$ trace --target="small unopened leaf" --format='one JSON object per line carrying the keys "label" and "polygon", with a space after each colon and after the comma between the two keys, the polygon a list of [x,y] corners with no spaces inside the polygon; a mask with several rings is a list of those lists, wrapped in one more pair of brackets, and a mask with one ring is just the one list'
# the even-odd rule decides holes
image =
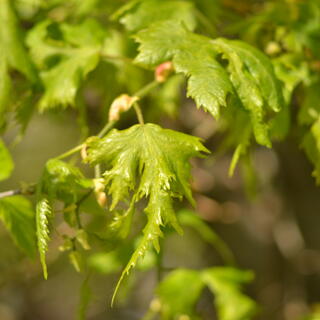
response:
{"label": "small unopened leaf", "polygon": [[47,279],[48,275],[46,261],[46,253],[48,249],[48,243],[50,239],[49,236],[49,221],[52,215],[52,210],[48,201],[46,198],[42,198],[37,204],[36,209],[36,220],[37,238],[38,248],[40,256],[40,260],[42,265],[44,278]]}

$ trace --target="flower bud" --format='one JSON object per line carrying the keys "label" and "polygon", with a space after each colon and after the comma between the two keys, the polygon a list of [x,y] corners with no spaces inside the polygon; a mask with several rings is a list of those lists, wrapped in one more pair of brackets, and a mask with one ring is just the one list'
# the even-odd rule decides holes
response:
{"label": "flower bud", "polygon": [[98,203],[100,207],[104,208],[106,206],[107,202],[107,196],[105,192],[98,192],[100,193],[96,193],[96,198]]}
{"label": "flower bud", "polygon": [[120,113],[124,112],[130,109],[135,102],[139,100],[139,98],[135,96],[132,97],[126,94],[121,95],[115,99],[111,105],[109,112],[109,121],[115,121],[119,120],[120,116]]}
{"label": "flower bud", "polygon": [[104,180],[103,178],[99,178],[97,179],[93,179],[94,187],[94,191],[96,198],[97,201],[100,206],[100,207],[104,208],[106,206],[107,202],[107,196],[105,192],[104,191],[105,189]]}
{"label": "flower bud", "polygon": [[157,82],[165,82],[169,76],[173,71],[174,70],[173,65],[171,61],[167,61],[157,66],[155,70],[155,78]]}
{"label": "flower bud", "polygon": [[85,160],[87,157],[87,146],[85,143],[81,149],[80,153],[82,160]]}

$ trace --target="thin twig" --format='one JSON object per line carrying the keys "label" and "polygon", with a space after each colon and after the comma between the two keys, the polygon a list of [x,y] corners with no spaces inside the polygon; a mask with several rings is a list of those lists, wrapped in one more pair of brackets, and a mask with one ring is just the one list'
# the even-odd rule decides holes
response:
{"label": "thin twig", "polygon": [[133,104],[134,109],[136,113],[139,123],[143,125],[144,124],[144,120],[142,112],[140,107],[138,103],[137,102]]}
{"label": "thin twig", "polygon": [[132,95],[140,98],[140,99],[147,95],[148,93],[159,85],[159,82],[154,80],[139,90],[135,93]]}
{"label": "thin twig", "polygon": [[83,148],[84,144],[81,144],[69,150],[62,154],[57,157],[55,158],[59,160],[62,159],[63,159],[79,151]]}
{"label": "thin twig", "polygon": [[12,196],[22,194],[22,190],[21,189],[18,189],[14,190],[10,190],[3,192],[0,193],[0,199],[3,198]]}
{"label": "thin twig", "polygon": [[117,121],[109,121],[102,129],[97,135],[100,139],[101,138],[112,129],[116,122]]}

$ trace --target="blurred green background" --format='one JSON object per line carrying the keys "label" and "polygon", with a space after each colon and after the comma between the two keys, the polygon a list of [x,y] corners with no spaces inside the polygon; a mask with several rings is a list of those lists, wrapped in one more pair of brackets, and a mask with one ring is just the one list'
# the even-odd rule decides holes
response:
{"label": "blurred green background", "polygon": [[[272,150],[256,146],[252,152],[252,163],[256,176],[238,168],[231,179],[228,175],[232,152],[221,153],[219,147],[224,137],[218,125],[211,116],[195,108],[193,101],[183,98],[185,93],[181,86],[181,79],[177,79],[167,86],[165,97],[157,91],[142,104],[146,119],[164,126],[204,138],[206,147],[213,152],[207,158],[193,161],[193,176],[192,187],[197,205],[194,210],[214,230],[221,236],[234,254],[239,268],[253,270],[256,279],[247,287],[247,293],[258,302],[260,309],[255,319],[268,320],[303,320],[320,301],[320,192],[311,174],[314,169],[299,147],[296,130],[292,130],[285,142],[274,143]],[[26,258],[16,247],[5,228],[0,223],[0,320],[54,320],[75,319],[78,312],[81,290],[87,276],[75,272],[66,253],[61,253],[58,249],[62,244],[60,234],[69,232],[68,226],[58,213],[55,219],[56,230],[52,235],[48,257],[49,279],[44,281],[39,260]],[[47,112],[33,117],[23,137],[18,142],[19,128],[13,124],[7,128],[4,138],[15,160],[15,169],[10,179],[0,183],[0,192],[18,188],[21,182],[36,183],[47,160],[60,154],[81,142],[85,133],[79,123],[79,113],[72,108],[62,112]],[[133,271],[121,290],[114,308],[110,307],[111,298],[119,276],[118,267],[102,256],[92,262],[96,271],[90,274],[91,299],[87,314],[87,320],[111,319],[116,320],[133,320],[142,318],[152,299],[158,279],[156,270]],[[97,70],[93,72],[79,94],[88,111],[89,134],[96,134],[104,124],[110,103],[121,92],[134,92],[153,77],[152,73],[129,66],[102,62]],[[184,237],[170,232],[162,243],[163,265],[168,269],[184,267],[198,269],[222,265],[221,259],[215,250],[203,241],[194,230],[186,228]],[[223,17],[234,24],[231,34],[239,35],[237,27],[265,1],[244,1],[226,0],[221,2],[228,11],[223,13]],[[196,308],[206,320],[217,320],[212,304],[213,296],[206,290]],[[19,13],[23,16],[22,23],[26,30],[30,29],[29,17],[44,18],[30,10],[30,2],[36,7],[41,0],[19,2]],[[50,11],[50,17],[57,20],[70,19],[70,6],[58,2],[57,9]],[[124,55],[134,53],[135,47],[129,40],[113,35],[119,45],[118,51]],[[116,127],[125,129],[137,121],[130,110]],[[213,11],[204,12],[213,22],[218,2],[198,1],[201,5],[207,3]],[[114,2],[106,5],[105,15],[114,11],[118,4]],[[96,9],[91,15],[103,21]],[[88,176],[93,176],[93,171],[83,166]],[[243,37],[252,42],[250,30]],[[264,31],[268,42],[269,29]],[[220,22],[221,29],[228,23]],[[299,104],[294,100],[294,108]],[[288,0],[283,3],[295,3]],[[171,92],[178,92],[178,97]],[[150,260],[155,259],[151,254]]]}
{"label": "blurred green background", "polygon": [[[180,118],[175,121],[162,120],[163,126],[182,128],[194,135],[206,138],[206,146],[213,150],[213,155],[205,159],[196,161],[193,165],[193,188],[197,205],[196,212],[214,228],[232,249],[239,267],[254,270],[256,279],[249,287],[249,293],[262,306],[257,319],[293,320],[299,319],[309,311],[310,305],[318,303],[320,295],[320,240],[319,225],[320,197],[311,174],[311,165],[295,144],[289,141],[276,145],[274,150],[258,149],[254,151],[254,164],[259,182],[259,189],[255,198],[248,198],[238,170],[233,178],[228,177],[229,156],[215,157],[215,138],[210,138],[213,121],[209,115],[195,109],[190,101],[184,101]],[[69,263],[67,254],[59,254],[57,247],[61,244],[58,236],[53,235],[48,257],[50,277],[47,281],[43,280],[39,261],[25,258],[16,247],[1,224],[0,279],[0,320],[36,320],[73,319],[79,300],[79,291],[85,276],[76,273]],[[31,182],[36,181],[46,160],[61,153],[79,142],[79,130],[75,124],[73,111],[61,115],[51,114],[36,116],[32,121],[22,141],[13,145],[15,129],[10,130],[5,137],[15,160],[16,168],[10,180],[1,183],[1,190],[16,188],[21,181]],[[123,294],[114,308],[110,309],[110,299],[119,275],[94,274],[90,279],[93,297],[88,312],[88,319],[140,319],[150,303],[157,280],[156,271],[141,272],[134,271],[132,277],[137,279],[127,296]],[[164,241],[164,266],[171,268],[178,267],[201,268],[221,264],[220,258],[210,246],[204,243],[194,231],[187,229],[183,237],[173,234]],[[198,308],[212,320],[211,295],[206,291]],[[58,218],[57,230],[63,232],[68,226]]]}

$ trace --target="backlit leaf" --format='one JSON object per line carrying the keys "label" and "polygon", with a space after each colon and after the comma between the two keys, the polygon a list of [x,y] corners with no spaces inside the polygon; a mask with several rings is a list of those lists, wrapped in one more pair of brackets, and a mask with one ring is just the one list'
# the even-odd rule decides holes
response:
{"label": "backlit leaf", "polygon": [[190,169],[189,158],[197,156],[201,156],[201,152],[208,152],[206,148],[201,144],[198,138],[167,129],[163,129],[155,124],[147,124],[143,125],[136,125],[126,130],[120,131],[114,129],[103,139],[93,139],[88,144],[88,156],[86,160],[92,164],[105,163],[109,169],[104,174],[106,186],[112,197],[111,210],[115,208],[120,201],[128,202],[131,195],[133,201],[138,201],[144,197],[148,197],[148,203],[145,209],[148,221],[143,231],[144,235],[122,274],[120,281],[129,270],[136,265],[138,258],[144,255],[151,243],[158,252],[160,249],[158,240],[162,235],[161,227],[166,225],[173,226],[179,233],[181,229],[177,221],[173,205],[173,199],[185,197],[193,204],[193,201],[189,183],[190,177]]}
{"label": "backlit leaf", "polygon": [[35,216],[32,206],[31,202],[25,198],[21,196],[14,196],[0,199],[0,219],[1,219],[13,238],[16,244],[27,254],[32,257],[36,254],[36,240],[35,236],[36,232],[35,224],[34,220]]}
{"label": "backlit leaf", "polygon": [[80,25],[57,24],[49,20],[45,20],[38,24],[29,32],[27,42],[30,48],[33,59],[40,69],[44,69],[41,73],[41,77],[44,83],[45,91],[39,103],[40,111],[58,106],[66,107],[74,105],[76,94],[82,82],[86,77],[90,71],[94,70],[100,60],[100,54],[106,34],[103,29],[96,21],[90,20],[86,20]]}

